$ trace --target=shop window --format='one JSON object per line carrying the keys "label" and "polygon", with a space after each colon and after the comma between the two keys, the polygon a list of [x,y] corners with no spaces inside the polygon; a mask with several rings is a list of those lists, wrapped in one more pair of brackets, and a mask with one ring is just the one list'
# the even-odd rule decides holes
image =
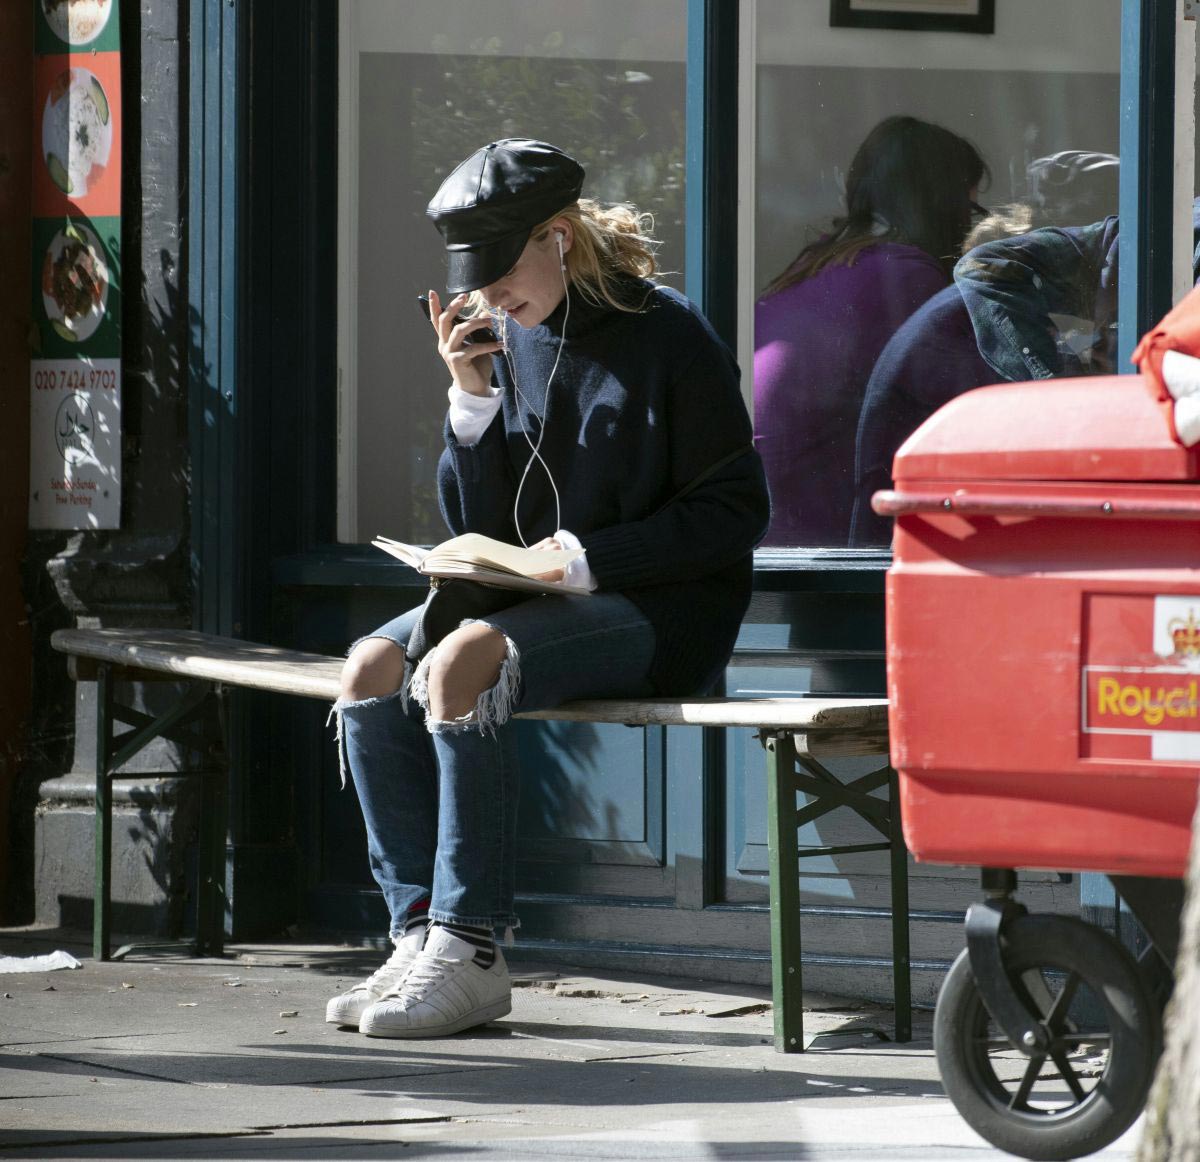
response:
{"label": "shop window", "polygon": [[870,494],[888,486],[892,455],[905,436],[951,397],[971,387],[998,381],[1111,372],[1116,350],[1116,217],[1118,189],[1121,0],[1064,0],[1039,6],[998,5],[992,34],[831,27],[829,5],[760,0],[755,6],[754,404],[756,437],[771,483],[774,517],[767,543],[775,546],[886,547],[891,523],[870,512]]}
{"label": "shop window", "polygon": [[341,0],[340,23],[338,532],[342,541],[365,541],[380,533],[419,543],[437,542],[447,535],[437,507],[435,482],[449,378],[416,302],[418,294],[445,286],[441,241],[423,213],[427,202],[456,163],[487,141],[515,135],[545,139],[573,154],[588,171],[584,194],[606,201],[629,201],[654,214],[665,283],[683,288],[686,0],[488,0],[447,0],[435,5],[397,4],[379,0]]}

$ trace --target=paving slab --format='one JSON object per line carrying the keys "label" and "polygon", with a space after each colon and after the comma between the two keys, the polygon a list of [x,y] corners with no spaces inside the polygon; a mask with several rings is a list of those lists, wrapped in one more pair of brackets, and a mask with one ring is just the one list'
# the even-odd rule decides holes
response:
{"label": "paving slab", "polygon": [[[324,1024],[324,1002],[375,966],[379,955],[340,947],[236,947],[228,958],[199,960],[147,950],[121,962],[97,963],[70,946],[85,962],[80,970],[0,976],[0,1162],[7,1158],[438,1159],[836,1159],[875,1160],[1004,1158],[967,1128],[943,1094],[930,1041],[931,1013],[917,1012],[912,1043],[891,1042],[892,1014],[886,1007],[815,995],[806,998],[807,1053],[783,1055],[773,1050],[769,989],[671,978],[587,974],[554,965],[516,965],[513,1013],[482,1030],[444,1039],[411,1042],[369,1038]],[[0,933],[0,953],[43,952],[47,934]],[[1137,1129],[1095,1157],[1110,1162],[1134,1157]]]}

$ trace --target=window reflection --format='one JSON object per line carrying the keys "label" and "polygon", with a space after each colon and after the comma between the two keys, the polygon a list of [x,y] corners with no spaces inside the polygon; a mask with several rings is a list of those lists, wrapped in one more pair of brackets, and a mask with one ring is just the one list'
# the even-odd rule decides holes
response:
{"label": "window reflection", "polygon": [[[992,37],[832,28],[820,6],[761,0],[757,4],[755,286],[760,287],[755,320],[754,394],[756,438],[768,468],[773,498],[772,546],[887,546],[892,525],[870,511],[870,494],[889,485],[892,456],[905,437],[948,399],[972,387],[1013,378],[1104,373],[1112,369],[1115,342],[1120,0],[1067,0],[1018,13],[1001,5]],[[876,196],[925,207],[915,217],[936,225],[921,229],[893,205],[874,209],[868,225],[855,210],[863,197],[856,152],[886,125],[906,122],[939,128],[984,163],[971,179],[970,153],[926,147],[924,165],[899,168]],[[841,247],[833,261],[813,261]]]}
{"label": "window reflection", "polygon": [[[967,252],[954,268],[954,283],[934,297],[904,323],[879,356],[867,385],[856,432],[851,546],[880,546],[890,542],[891,521],[872,512],[869,501],[875,491],[891,486],[891,461],[904,439],[941,406],[969,389],[997,382],[1115,372],[1117,334],[1117,236],[1118,158],[1109,154],[1069,151],[1034,160],[1028,170],[1029,201],[1002,207],[979,224],[967,238]],[[1046,223],[1070,220],[1089,224],[1056,228]]]}

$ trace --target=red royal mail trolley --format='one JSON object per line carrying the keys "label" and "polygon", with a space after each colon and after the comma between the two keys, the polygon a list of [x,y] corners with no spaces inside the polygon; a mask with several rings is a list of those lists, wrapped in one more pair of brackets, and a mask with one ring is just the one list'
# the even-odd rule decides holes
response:
{"label": "red royal mail trolley", "polygon": [[[906,840],[917,861],[981,865],[988,899],[967,912],[967,947],[945,979],[935,1017],[935,1044],[946,1090],[965,1119],[995,1145],[1029,1158],[1072,1158],[1099,1148],[1123,1132],[1142,1108],[1160,1046],[1162,984],[1177,947],[1180,900],[1200,771],[1200,454],[1178,443],[1142,376],[1124,376],[1000,385],[969,392],[942,409],[910,438],[895,458],[893,491],[875,497],[876,510],[897,517],[887,592],[890,729]],[[1116,939],[1074,917],[1029,914],[1013,900],[1017,868],[1107,872],[1155,944],[1139,965]]]}

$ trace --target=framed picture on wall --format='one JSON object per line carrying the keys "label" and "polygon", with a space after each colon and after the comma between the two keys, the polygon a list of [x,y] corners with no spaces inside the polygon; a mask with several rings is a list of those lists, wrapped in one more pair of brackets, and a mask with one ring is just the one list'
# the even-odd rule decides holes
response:
{"label": "framed picture on wall", "polygon": [[830,25],[836,27],[959,32],[989,34],[994,32],[995,0],[831,0]]}

